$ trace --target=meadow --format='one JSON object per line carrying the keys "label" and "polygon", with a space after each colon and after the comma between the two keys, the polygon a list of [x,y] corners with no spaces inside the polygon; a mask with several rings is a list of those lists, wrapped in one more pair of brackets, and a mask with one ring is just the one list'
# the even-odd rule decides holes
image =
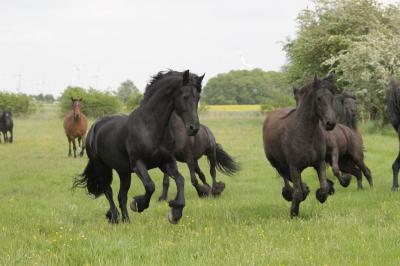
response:
{"label": "meadow", "polygon": [[[371,190],[364,179],[364,191],[357,191],[354,178],[348,188],[341,188],[329,169],[328,174],[335,183],[336,193],[322,205],[315,199],[315,191],[318,187],[316,173],[310,169],[303,172],[303,179],[312,189],[306,201],[301,204],[300,216],[294,220],[289,217],[289,203],[283,200],[281,193],[282,181],[264,157],[261,131],[263,116],[213,116],[212,110],[201,116],[201,121],[210,127],[219,143],[242,165],[242,171],[235,176],[229,177],[218,174],[218,179],[226,183],[226,188],[220,198],[199,199],[189,180],[186,166],[180,163],[179,168],[185,177],[186,206],[184,210],[184,216],[178,225],[172,225],[167,221],[168,205],[157,201],[161,188],[162,176],[159,170],[151,170],[151,175],[156,184],[156,190],[149,209],[140,214],[130,212],[131,224],[109,225],[105,217],[108,204],[105,198],[92,199],[81,189],[71,191],[73,177],[82,171],[88,158],[67,158],[68,145],[56,106],[45,106],[32,117],[15,119],[15,144],[0,144],[0,265],[344,265],[398,265],[400,261],[400,230],[399,193],[391,192],[392,173],[391,165],[398,151],[398,140],[393,130],[378,131],[364,135],[366,162],[372,172],[375,186]],[[132,184],[128,198],[143,192],[143,187],[136,176],[132,174]],[[113,189],[115,200],[119,185],[118,175],[114,175]],[[207,159],[201,159],[201,168],[208,173]],[[171,183],[170,197],[175,195],[175,186]],[[367,131],[368,126],[362,126],[361,130]]]}

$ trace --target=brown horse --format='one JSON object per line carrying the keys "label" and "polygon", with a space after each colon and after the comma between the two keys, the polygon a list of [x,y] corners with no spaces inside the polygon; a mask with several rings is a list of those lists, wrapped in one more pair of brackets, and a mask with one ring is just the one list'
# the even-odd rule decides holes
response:
{"label": "brown horse", "polygon": [[[332,106],[333,96],[331,92],[321,85],[321,80],[315,76],[313,81],[307,84],[301,89],[304,93],[304,97],[301,103],[297,109],[290,111],[288,109],[278,110],[270,113],[264,122],[263,129],[263,134],[264,150],[267,158],[271,164],[278,172],[282,177],[284,181],[284,186],[282,190],[282,196],[287,200],[292,202],[290,213],[291,217],[298,216],[300,202],[305,200],[309,192],[309,188],[301,179],[301,172],[308,167],[314,167],[318,174],[320,184],[320,188],[316,191],[316,197],[322,203],[326,201],[329,193],[329,184],[326,178],[326,168],[325,164],[326,148],[326,140],[324,136],[323,129],[319,126],[320,122],[326,130],[332,130],[336,124],[336,117]],[[293,188],[290,186],[289,181],[293,182]]]}
{"label": "brown horse", "polygon": [[[361,135],[357,129],[357,122],[356,117],[357,113],[356,100],[352,94],[344,92],[335,96],[333,102],[333,107],[337,117],[337,126],[331,131],[323,131],[326,138],[327,150],[326,162],[332,166],[333,173],[338,179],[340,183],[343,187],[347,187],[350,183],[352,174],[357,178],[357,186],[359,190],[363,189],[362,182],[362,172],[365,175],[371,188],[373,184],[371,173],[369,169],[364,162],[364,155],[363,140]],[[296,89],[293,91],[297,106],[299,105],[304,96],[302,92]],[[341,171],[345,174],[343,177]]]}
{"label": "brown horse", "polygon": [[71,98],[72,102],[72,110],[65,115],[64,124],[64,128],[68,141],[69,145],[69,149],[68,156],[70,157],[72,156],[71,149],[71,143],[73,144],[74,156],[76,159],[76,146],[75,139],[78,138],[78,144],[81,148],[80,156],[82,157],[85,149],[86,135],[88,123],[86,116],[81,112],[81,99],[77,99]]}

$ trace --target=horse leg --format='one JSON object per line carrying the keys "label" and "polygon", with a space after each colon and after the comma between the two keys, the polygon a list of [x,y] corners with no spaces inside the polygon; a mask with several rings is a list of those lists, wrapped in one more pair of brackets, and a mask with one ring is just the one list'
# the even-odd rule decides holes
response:
{"label": "horse leg", "polygon": [[290,169],[290,177],[293,183],[292,203],[290,211],[290,214],[291,218],[298,216],[299,212],[299,206],[301,201],[303,201],[303,195],[301,177],[299,170],[296,168],[291,166]]}
{"label": "horse leg", "polygon": [[371,188],[372,186],[373,188],[373,182],[371,172],[369,168],[365,165],[362,154],[362,150],[358,156],[354,156],[353,159],[356,165],[358,166],[365,176]]}
{"label": "horse leg", "polygon": [[194,186],[196,190],[198,195],[200,198],[208,196],[210,191],[208,186],[203,185],[199,185],[197,178],[195,174],[195,168],[194,163],[195,165],[193,158],[191,158],[187,160],[187,164],[190,172],[191,180],[192,185]]}
{"label": "horse leg", "polygon": [[10,140],[9,138],[11,144],[13,141],[13,131],[11,128],[10,133]]}
{"label": "horse leg", "polygon": [[142,182],[144,186],[145,190],[145,194],[143,195],[139,195],[134,197],[132,203],[131,201],[130,207],[133,211],[141,213],[142,212],[149,207],[149,204],[151,197],[155,190],[155,186],[154,183],[148,173],[148,171],[146,166],[141,160],[137,160],[134,169],[134,171]]}
{"label": "horse leg", "polygon": [[342,172],[347,173],[356,177],[358,190],[362,190],[363,189],[362,180],[362,173],[360,169],[356,166],[352,160],[349,159],[339,160],[339,166]]}
{"label": "horse leg", "polygon": [[127,196],[131,183],[131,175],[129,174],[125,175],[119,174],[120,178],[120,189],[118,195],[119,206],[121,210],[122,216],[122,222],[130,222],[130,220],[127,209]]}
{"label": "horse leg", "polygon": [[336,176],[340,183],[342,187],[348,187],[350,183],[351,179],[351,176],[349,179],[348,176],[345,176],[345,177],[341,175],[339,164],[339,152],[337,148],[338,147],[336,147],[332,149],[331,157],[332,161],[332,169],[335,176]]}
{"label": "horse leg", "polygon": [[4,131],[3,133],[4,143],[7,143],[8,141],[7,131]]}
{"label": "horse leg", "polygon": [[393,183],[392,190],[394,191],[398,191],[399,186],[398,181],[398,177],[400,166],[400,150],[398,154],[398,155],[392,166],[393,174]]}
{"label": "horse leg", "polygon": [[118,215],[119,217],[118,211],[113,199],[113,194],[111,186],[109,186],[104,193],[108,201],[109,201],[110,207],[109,211],[106,214],[107,219],[108,217],[109,222],[113,224],[117,224],[118,222]]}
{"label": "horse leg", "polygon": [[315,168],[318,174],[319,181],[320,183],[320,187],[316,192],[316,198],[322,203],[324,203],[326,200],[329,194],[329,185],[326,176],[326,165],[324,161],[322,162],[320,162]]}
{"label": "horse leg", "polygon": [[74,154],[74,158],[76,158],[76,143],[74,137],[72,140]]}
{"label": "horse leg", "polygon": [[291,202],[293,198],[293,189],[290,185],[288,178],[282,176],[284,181],[284,187],[282,189],[282,195],[285,200]]}
{"label": "horse leg", "polygon": [[216,179],[216,159],[215,148],[214,151],[207,155],[208,158],[210,163],[210,174],[212,178],[212,187],[211,192],[213,195],[214,196],[218,196],[224,191],[225,187],[225,183],[223,182],[217,182]]}
{"label": "horse leg", "polygon": [[183,208],[185,207],[184,184],[184,178],[179,172],[177,168],[176,161],[174,161],[170,163],[165,165],[165,167],[164,171],[175,180],[176,185],[177,189],[177,193],[175,199],[170,201],[169,204],[171,208],[170,214],[169,212],[168,217],[169,222],[173,224],[177,224],[181,218],[182,216]]}
{"label": "horse leg", "polygon": [[86,135],[82,136],[82,140],[80,137],[78,140],[79,142],[82,141],[81,151],[80,153],[80,157],[83,157],[85,148],[86,146],[86,136],[84,136]]}
{"label": "horse leg", "polygon": [[81,137],[78,137],[78,147],[81,147]]}
{"label": "horse leg", "polygon": [[163,184],[162,193],[158,199],[158,201],[165,201],[167,200],[169,185],[169,176],[166,174],[164,174],[163,180]]}
{"label": "horse leg", "polygon": [[71,157],[72,155],[71,149],[71,145],[72,141],[69,136],[67,136],[69,145],[69,148],[68,157]]}
{"label": "horse leg", "polygon": [[201,180],[203,184],[207,186],[210,191],[211,188],[208,183],[207,184],[206,178],[204,174],[200,168],[198,162],[198,160],[194,160],[195,170],[196,174],[198,175],[200,180]]}

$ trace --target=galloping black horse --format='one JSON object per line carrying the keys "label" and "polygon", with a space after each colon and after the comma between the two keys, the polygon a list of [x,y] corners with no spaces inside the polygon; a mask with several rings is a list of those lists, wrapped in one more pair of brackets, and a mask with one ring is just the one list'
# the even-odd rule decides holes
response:
{"label": "galloping black horse", "polygon": [[155,188],[154,184],[147,170],[157,167],[165,173],[174,178],[177,188],[177,194],[175,199],[169,202],[171,209],[168,218],[171,223],[176,223],[180,220],[185,203],[184,190],[184,179],[178,171],[174,151],[174,140],[168,125],[173,110],[181,118],[185,125],[187,135],[195,135],[199,129],[199,122],[197,110],[201,89],[202,78],[187,71],[183,72],[170,71],[166,72],[161,72],[154,76],[146,88],[144,97],[139,107],[128,116],[120,115],[105,117],[95,122],[90,129],[87,138],[87,153],[89,161],[82,175],[75,180],[73,187],[82,186],[86,187],[89,193],[97,197],[104,193],[109,202],[110,208],[106,216],[112,224],[118,222],[118,211],[114,203],[112,189],[110,185],[112,181],[112,169],[116,170],[120,178],[120,188],[118,196],[119,204],[122,214],[122,221],[129,221],[127,209],[127,195],[131,182],[131,172],[137,173],[145,188],[145,194],[134,197],[130,206],[133,211],[141,212],[147,208]]}
{"label": "galloping black horse", "polygon": [[[389,89],[387,95],[387,105],[388,109],[389,119],[400,140],[400,81],[396,80],[392,77],[389,84]],[[392,191],[398,191],[399,185],[398,181],[398,177],[400,166],[400,150],[392,166],[393,174],[393,180]]]}
{"label": "galloping black horse", "polygon": [[[333,97],[332,93],[321,84],[321,80],[315,76],[313,81],[305,85],[301,90],[304,96],[297,109],[288,112],[288,109],[282,109],[269,113],[263,125],[263,138],[265,155],[271,164],[278,172],[282,177],[284,181],[284,186],[282,190],[282,196],[287,200],[292,202],[290,213],[291,217],[298,216],[300,202],[305,200],[309,192],[308,186],[302,182],[301,173],[307,167],[314,167],[317,172],[320,183],[320,187],[316,193],[316,197],[321,203],[325,202],[328,196],[330,188],[326,176],[325,158],[326,154],[326,142],[321,124],[325,130],[331,130],[335,128],[336,122],[336,116],[332,107]],[[294,183],[292,188],[289,182]]]}
{"label": "galloping black horse", "polygon": [[[190,172],[192,185],[194,186],[200,198],[210,194],[217,196],[221,194],[225,187],[225,183],[216,181],[216,169],[227,175],[232,175],[240,169],[239,165],[235,162],[227,152],[222,149],[222,146],[217,143],[214,136],[209,128],[200,124],[200,128],[196,136],[190,137],[185,133],[185,125],[181,118],[175,113],[173,113],[170,120],[170,127],[175,140],[175,148],[174,153],[177,160],[181,162],[185,162],[188,166]],[[206,155],[210,166],[210,172],[212,179],[212,188],[208,185],[204,174],[199,167],[198,160],[204,155]],[[159,200],[160,201],[166,200],[169,186],[169,178],[167,174],[164,174],[163,183],[163,190]],[[203,184],[204,185],[199,185],[195,174],[197,173]]]}
{"label": "galloping black horse", "polygon": [[[13,124],[12,115],[10,111],[4,111],[0,113],[0,131],[3,135],[4,141],[5,143],[8,142],[12,143],[13,141]],[[10,136],[8,136],[8,132],[10,132]],[[0,137],[0,144],[1,142],[1,135]]]}

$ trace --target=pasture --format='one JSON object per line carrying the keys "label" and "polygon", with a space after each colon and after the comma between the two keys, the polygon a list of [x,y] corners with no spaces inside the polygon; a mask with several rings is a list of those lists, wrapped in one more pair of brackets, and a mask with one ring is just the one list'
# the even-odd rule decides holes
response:
{"label": "pasture", "polygon": [[[45,106],[31,118],[15,118],[15,135],[13,144],[0,145],[0,265],[218,265],[337,265],[341,264],[364,265],[399,265],[400,221],[399,202],[400,194],[391,192],[392,173],[391,166],[398,151],[398,141],[394,131],[385,130],[385,134],[364,134],[366,162],[372,171],[375,187],[371,190],[363,179],[364,191],[357,191],[355,179],[347,189],[341,188],[329,169],[327,174],[335,183],[336,193],[321,205],[314,196],[319,183],[314,170],[308,170],[303,173],[303,180],[310,186],[311,192],[306,201],[302,203],[299,218],[289,219],[289,203],[283,200],[281,194],[282,182],[265,158],[262,143],[262,116],[213,116],[211,111],[201,117],[201,122],[210,127],[219,143],[241,163],[242,171],[232,178],[217,174],[218,180],[226,182],[226,188],[220,198],[199,199],[190,182],[186,165],[179,164],[179,168],[185,177],[186,205],[183,218],[178,225],[171,225],[167,220],[168,207],[166,203],[158,203],[157,199],[161,191],[162,175],[159,170],[151,170],[151,175],[156,184],[156,190],[149,209],[140,214],[130,212],[131,224],[108,225],[105,214],[109,206],[104,196],[93,201],[81,188],[74,192],[70,190],[74,175],[82,171],[88,158],[67,158],[68,144],[63,131],[62,120],[58,116],[56,106]],[[143,186],[133,174],[129,198],[143,192]],[[202,158],[201,165],[209,180],[207,161]],[[114,198],[119,186],[119,178],[114,174]],[[170,196],[175,194],[175,184],[171,182]]]}

